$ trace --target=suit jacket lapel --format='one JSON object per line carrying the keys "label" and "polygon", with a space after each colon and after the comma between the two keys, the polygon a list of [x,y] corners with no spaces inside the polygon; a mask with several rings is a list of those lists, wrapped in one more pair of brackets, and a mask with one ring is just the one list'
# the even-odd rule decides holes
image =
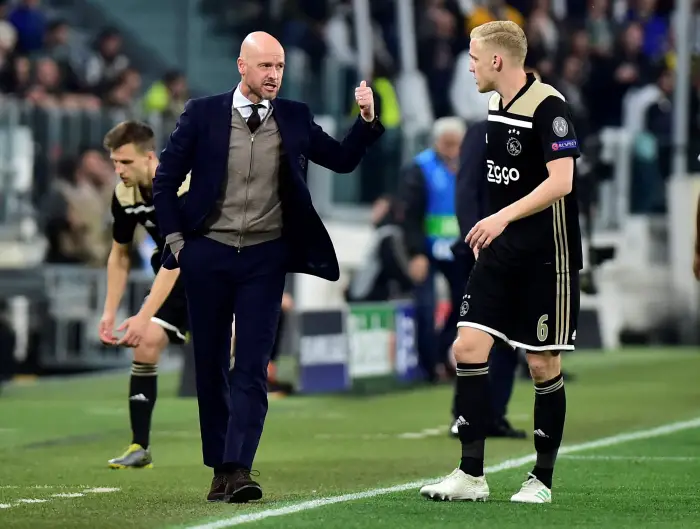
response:
{"label": "suit jacket lapel", "polygon": [[276,99],[271,102],[274,109],[274,115],[280,134],[282,143],[291,168],[294,175],[303,180],[302,174],[306,164],[306,158],[299,152],[298,131],[294,129],[293,116],[289,116],[289,106],[278,99]]}
{"label": "suit jacket lapel", "polygon": [[210,136],[212,142],[211,146],[214,158],[211,163],[220,164],[224,166],[215,173],[226,175],[228,170],[228,161],[232,114],[233,90],[223,94],[219,104],[213,106],[213,115],[209,116],[211,129],[215,132]]}
{"label": "suit jacket lapel", "polygon": [[285,105],[281,104],[277,98],[271,101],[274,112],[274,117],[278,127],[283,145],[286,151],[291,144],[290,139],[291,141],[293,131],[289,127],[288,117],[285,111]]}

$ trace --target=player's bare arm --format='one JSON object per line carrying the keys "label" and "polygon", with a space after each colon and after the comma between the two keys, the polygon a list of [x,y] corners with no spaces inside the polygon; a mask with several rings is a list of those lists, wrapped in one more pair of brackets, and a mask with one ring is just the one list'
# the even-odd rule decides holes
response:
{"label": "player's bare arm", "polygon": [[116,345],[118,340],[114,335],[114,325],[117,311],[125,290],[130,267],[129,244],[121,244],[113,241],[107,264],[107,292],[102,317],[99,326],[99,337],[102,342],[109,345]]}
{"label": "player's bare arm", "polygon": [[180,269],[169,270],[161,267],[156,276],[150,292],[143,305],[137,314],[127,319],[121,324],[117,330],[119,332],[125,332],[124,336],[118,341],[118,345],[122,345],[128,347],[137,347],[141,342],[146,332],[149,323],[160,309],[170,294],[180,274]]}
{"label": "player's bare arm", "polygon": [[700,282],[700,197],[699,195],[696,216],[696,233],[695,254],[693,266],[693,271],[696,279]]}
{"label": "player's bare arm", "polygon": [[543,211],[571,192],[573,186],[574,160],[571,156],[554,160],[547,163],[547,167],[549,175],[542,183],[529,194],[498,212],[478,222],[467,235],[466,242],[473,248],[478,250],[489,246],[492,241],[501,234],[510,223]]}
{"label": "player's bare arm", "polygon": [[530,216],[546,209],[571,192],[573,186],[574,160],[571,156],[547,162],[549,177],[529,194],[501,211],[509,223]]}

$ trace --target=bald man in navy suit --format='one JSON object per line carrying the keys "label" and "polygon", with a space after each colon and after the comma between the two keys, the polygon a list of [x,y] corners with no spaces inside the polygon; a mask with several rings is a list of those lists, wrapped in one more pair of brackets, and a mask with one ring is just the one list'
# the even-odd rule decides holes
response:
{"label": "bald man in navy suit", "polygon": [[[286,273],[305,273],[336,282],[339,277],[339,267],[331,239],[314,208],[306,181],[309,161],[339,173],[349,173],[357,167],[368,148],[383,134],[383,127],[375,115],[372,90],[363,81],[354,93],[361,113],[342,142],[331,138],[316,124],[307,104],[276,97],[284,74],[284,49],[274,37],[260,31],[245,37],[237,63],[242,82],[228,93],[188,101],[161,155],[154,183],[154,203],[159,225],[168,244],[165,268],[180,267],[188,301],[193,344],[204,464],[215,471],[207,500],[241,503],[262,498],[262,487],[250,477],[267,410],[267,369],[277,329]],[[177,189],[191,169],[189,194],[183,206],[177,201]],[[234,368],[229,372],[232,320],[236,320],[236,354]]]}

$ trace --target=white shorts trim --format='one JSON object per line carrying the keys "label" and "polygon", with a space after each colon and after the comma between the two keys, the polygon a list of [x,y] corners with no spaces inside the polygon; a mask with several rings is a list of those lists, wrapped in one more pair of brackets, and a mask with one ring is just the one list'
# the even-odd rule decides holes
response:
{"label": "white shorts trim", "polygon": [[530,351],[538,352],[551,351],[571,351],[575,350],[575,345],[557,345],[535,346],[524,344],[520,342],[514,341],[509,341],[510,345],[515,348],[521,348]]}
{"label": "white shorts trim", "polygon": [[480,330],[487,333],[491,335],[499,338],[509,345],[515,349],[516,346],[509,340],[505,334],[492,328],[477,323],[471,322],[458,322],[457,327],[468,327]]}
{"label": "white shorts trim", "polygon": [[161,319],[156,317],[151,317],[151,321],[156,324],[167,330],[174,332],[179,339],[186,341],[186,338],[177,327]]}

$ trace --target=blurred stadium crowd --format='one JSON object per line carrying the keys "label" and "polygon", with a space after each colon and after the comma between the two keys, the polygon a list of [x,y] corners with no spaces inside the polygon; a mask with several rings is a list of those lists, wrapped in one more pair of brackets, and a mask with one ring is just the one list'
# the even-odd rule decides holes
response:
{"label": "blurred stadium crowd", "polygon": [[[636,124],[640,131],[635,145],[635,182],[632,186],[632,208],[646,212],[663,211],[665,203],[647,189],[658,189],[670,172],[672,121],[671,99],[674,85],[673,1],[667,0],[452,0],[417,0],[415,18],[419,68],[426,75],[434,117],[456,115],[471,123],[486,116],[486,96],[477,92],[468,69],[468,34],[473,27],[490,20],[509,19],[526,29],[530,50],[526,63],[564,94],[573,107],[579,136],[594,153],[602,128],[624,126],[623,98],[633,89],[649,92]],[[190,94],[186,77],[178,71],[168,71],[148,87],[141,82],[143,74],[124,51],[124,36],[116,27],[90,29],[75,27],[52,12],[52,2],[37,0],[1,0],[0,5],[0,90],[2,97],[22,101],[22,111],[32,117],[35,140],[42,144],[41,110],[58,108],[68,115],[77,110],[114,116],[163,116],[163,134],[167,134]],[[113,176],[99,146],[99,131],[74,140],[71,146],[43,143],[44,157],[35,164],[34,203],[39,205],[48,242],[47,261],[104,265],[109,246],[109,197]],[[281,0],[224,2],[216,0],[201,0],[199,8],[217,21],[221,30],[239,37],[257,28],[279,35],[287,50],[301,50],[308,62],[306,97],[319,113],[328,112],[321,75],[328,60],[346,77],[341,88],[345,115],[351,112],[350,88],[356,81],[358,56],[351,1]],[[399,187],[401,110],[394,83],[400,71],[399,36],[394,1],[372,0],[371,7],[374,65],[373,79],[380,115],[391,133],[379,154],[369,157],[360,176],[359,202],[369,203]],[[700,138],[700,68],[693,69],[690,113],[690,138]],[[693,51],[700,54],[700,13],[693,22]],[[604,178],[611,168],[597,167],[597,178]],[[231,47],[231,70],[237,50]],[[382,167],[383,176],[378,177],[376,167]]]}
{"label": "blurred stadium crowd", "polygon": [[[458,116],[469,125],[486,117],[488,96],[477,92],[469,67],[468,47],[471,28],[492,20],[509,19],[524,27],[530,44],[526,64],[563,93],[571,105],[584,156],[578,172],[587,185],[581,185],[588,215],[596,208],[597,183],[613,178],[613,164],[598,157],[607,140],[601,132],[609,128],[626,129],[633,135],[630,193],[630,213],[665,213],[664,183],[671,171],[673,121],[672,100],[675,81],[674,1],[666,0],[414,0],[418,68],[426,77],[433,117]],[[79,8],[64,0],[0,0],[0,126],[23,125],[31,130],[33,169],[30,200],[47,243],[45,262],[104,267],[111,243],[110,201],[116,177],[100,143],[105,132],[118,121],[135,116],[153,123],[161,139],[168,135],[188,98],[207,94],[200,79],[188,79],[185,73],[153,64],[131,50],[128,26],[96,27],[75,22]],[[341,132],[353,116],[352,88],[358,83],[360,56],[352,0],[198,0],[197,15],[213,23],[213,31],[231,41],[227,75],[236,78],[235,63],[241,38],[252,30],[265,30],[279,37],[289,55],[303,56],[303,70],[288,69],[282,94],[306,100],[316,114],[336,117]],[[377,226],[396,221],[395,197],[402,185],[403,169],[420,148],[407,148],[398,83],[401,72],[400,31],[394,0],[373,0],[369,3],[372,26],[364,33],[371,37],[374,56],[371,79],[378,111],[388,131],[379,146],[368,155],[357,175],[358,191],[349,201],[374,206],[372,222]],[[691,74],[689,172],[700,170],[695,154],[700,149],[700,3],[695,0],[691,34],[694,60]],[[147,263],[152,245],[143,231],[134,250],[135,265]],[[636,94],[634,112],[626,112],[625,99]],[[328,77],[336,79],[334,91],[329,90]],[[402,288],[411,289],[410,277]]]}

